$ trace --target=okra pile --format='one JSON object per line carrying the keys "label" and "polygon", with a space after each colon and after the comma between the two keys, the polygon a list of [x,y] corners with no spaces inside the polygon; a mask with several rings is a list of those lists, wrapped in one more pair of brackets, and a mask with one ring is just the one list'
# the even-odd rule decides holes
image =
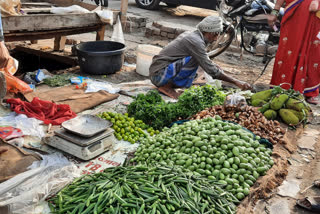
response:
{"label": "okra pile", "polygon": [[193,172],[198,173],[210,179],[225,185],[225,189],[231,192],[240,200],[249,194],[249,189],[260,176],[265,174],[273,165],[273,161],[271,158],[272,150],[264,145],[259,143],[259,136],[254,137],[253,134],[243,129],[240,125],[221,120],[220,116],[216,116],[215,119],[210,117],[200,120],[189,121],[181,125],[175,125],[170,128],[165,130],[156,136],[142,140],[140,145],[137,150],[134,157],[131,161],[140,164],[154,165],[160,162],[170,166],[178,165]]}
{"label": "okra pile", "polygon": [[171,168],[160,165],[153,167],[149,167],[142,165],[134,166],[108,168],[103,172],[81,177],[63,189],[54,197],[49,200],[50,209],[54,213],[81,213],[85,214],[92,213],[107,213],[118,214],[126,213],[135,214],[150,213],[154,214],[185,213],[221,213],[228,214],[235,213],[236,205],[239,201],[231,194],[222,189],[220,184],[192,173],[184,173],[179,167]]}

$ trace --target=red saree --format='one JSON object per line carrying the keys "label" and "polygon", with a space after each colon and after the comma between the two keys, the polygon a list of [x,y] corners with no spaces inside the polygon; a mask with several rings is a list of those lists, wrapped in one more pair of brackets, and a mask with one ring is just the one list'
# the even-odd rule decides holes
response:
{"label": "red saree", "polygon": [[303,93],[307,96],[316,96],[319,94],[320,78],[320,38],[317,37],[320,30],[320,20],[315,13],[309,13],[309,6],[312,0],[286,0],[285,14],[281,23],[281,32],[278,51],[276,57],[271,81],[270,85],[274,86],[282,84],[282,87],[286,89],[292,88]]}

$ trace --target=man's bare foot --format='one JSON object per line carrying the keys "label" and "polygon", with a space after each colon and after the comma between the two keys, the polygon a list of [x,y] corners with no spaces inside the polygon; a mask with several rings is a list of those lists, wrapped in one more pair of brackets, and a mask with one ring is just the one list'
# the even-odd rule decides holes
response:
{"label": "man's bare foot", "polygon": [[171,87],[173,86],[166,84],[168,85],[163,86],[158,88],[159,91],[164,94],[171,98],[175,99],[179,99],[178,98],[180,95],[180,93],[178,93]]}

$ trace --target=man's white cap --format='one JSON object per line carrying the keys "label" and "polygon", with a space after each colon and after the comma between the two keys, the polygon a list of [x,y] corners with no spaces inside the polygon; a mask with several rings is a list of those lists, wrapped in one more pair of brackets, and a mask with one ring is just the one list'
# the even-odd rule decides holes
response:
{"label": "man's white cap", "polygon": [[209,16],[205,18],[196,26],[198,30],[202,31],[200,32],[218,33],[222,32],[223,30],[223,26],[221,17],[217,16]]}

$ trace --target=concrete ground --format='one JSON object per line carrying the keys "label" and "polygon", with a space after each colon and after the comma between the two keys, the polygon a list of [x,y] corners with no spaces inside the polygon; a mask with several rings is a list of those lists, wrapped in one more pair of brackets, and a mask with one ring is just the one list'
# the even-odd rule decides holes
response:
{"label": "concrete ground", "polygon": [[[129,4],[128,5],[128,14],[130,14],[147,17],[150,22],[155,21],[164,20],[168,22],[177,23],[191,26],[195,26],[202,18],[201,17],[193,16],[188,16],[187,18],[184,16],[178,17],[180,16],[172,16],[169,14],[163,12],[167,7],[164,3],[160,3],[160,7],[159,10],[145,10],[137,7],[135,0],[128,0]],[[120,9],[121,1],[119,0],[109,0],[109,8],[118,10]],[[83,2],[91,4],[95,4],[94,1],[88,0],[84,0]]]}

